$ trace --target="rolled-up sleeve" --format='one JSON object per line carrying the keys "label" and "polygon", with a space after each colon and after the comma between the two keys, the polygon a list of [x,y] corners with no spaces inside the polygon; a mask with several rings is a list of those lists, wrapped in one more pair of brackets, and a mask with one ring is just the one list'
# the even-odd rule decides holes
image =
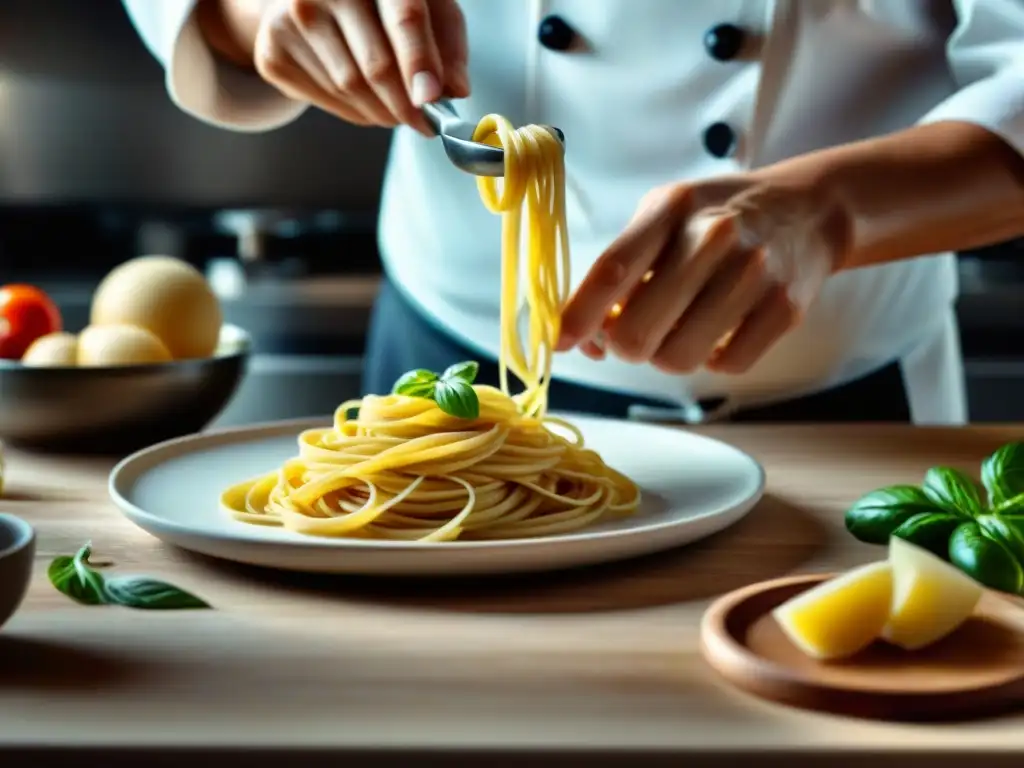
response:
{"label": "rolled-up sleeve", "polygon": [[255,132],[271,130],[292,122],[304,112],[307,105],[288,99],[257,76],[219,59],[206,43],[193,13],[198,0],[121,0],[140,37],[152,54],[165,68],[167,89],[171,99],[180,109],[209,124],[238,131]]}
{"label": "rolled-up sleeve", "polygon": [[1024,0],[953,0],[958,17],[958,24],[948,43],[948,59],[951,70],[959,86],[959,90],[928,113],[922,122],[929,123],[954,120],[977,124],[1000,136],[1024,156]]}

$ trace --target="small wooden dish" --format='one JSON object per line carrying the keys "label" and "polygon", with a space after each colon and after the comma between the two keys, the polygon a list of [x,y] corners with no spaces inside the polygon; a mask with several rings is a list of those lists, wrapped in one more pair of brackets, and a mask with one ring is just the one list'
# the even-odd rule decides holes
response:
{"label": "small wooden dish", "polygon": [[986,592],[971,619],[950,636],[932,646],[912,653],[879,641],[855,657],[843,661],[821,662],[809,657],[792,644],[771,615],[772,610],[795,595],[831,577],[832,573],[791,577],[759,583],[725,595],[708,608],[701,625],[701,648],[706,661],[732,684],[752,695],[791,706],[846,715],[892,720],[942,720],[974,718],[1024,706],[1024,609],[1007,598]]}

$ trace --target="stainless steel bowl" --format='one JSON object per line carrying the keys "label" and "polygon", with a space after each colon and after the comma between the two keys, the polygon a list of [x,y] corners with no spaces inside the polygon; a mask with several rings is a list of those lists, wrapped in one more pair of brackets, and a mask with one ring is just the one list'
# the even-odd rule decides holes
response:
{"label": "stainless steel bowl", "polygon": [[14,446],[54,452],[125,454],[159,441],[200,431],[220,413],[233,396],[244,375],[251,350],[250,336],[236,326],[224,325],[217,353],[212,358],[172,362],[165,364],[116,367],[69,367],[33,368],[10,361],[0,361],[0,439]]}

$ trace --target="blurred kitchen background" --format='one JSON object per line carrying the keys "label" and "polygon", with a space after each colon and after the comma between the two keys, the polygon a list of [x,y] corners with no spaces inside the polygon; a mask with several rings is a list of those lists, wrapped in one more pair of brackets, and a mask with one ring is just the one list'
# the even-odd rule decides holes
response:
{"label": "blurred kitchen background", "polygon": [[[109,268],[136,254],[163,253],[186,258],[206,272],[225,307],[226,319],[253,333],[256,350],[247,380],[218,423],[228,424],[330,413],[339,402],[358,394],[361,351],[380,268],[375,235],[375,220],[389,133],[351,127],[312,111],[291,127],[265,135],[244,135],[215,130],[179,112],[165,96],[162,71],[133,32],[119,0],[1,0],[0,5],[0,282],[31,282],[45,289],[60,305],[71,330],[85,326],[92,289]],[[1024,240],[961,255],[960,325],[966,361],[972,421],[1024,420],[1024,314],[1018,302],[1024,283]],[[317,141],[328,134],[348,140]]]}

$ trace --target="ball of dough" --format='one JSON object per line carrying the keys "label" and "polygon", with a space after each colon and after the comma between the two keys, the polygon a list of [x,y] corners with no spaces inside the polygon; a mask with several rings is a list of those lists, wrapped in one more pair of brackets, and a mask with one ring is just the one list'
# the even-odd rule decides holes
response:
{"label": "ball of dough", "polygon": [[78,348],[78,338],[73,334],[65,332],[57,332],[45,335],[37,339],[31,344],[22,357],[21,361],[25,366],[34,367],[72,367],[77,364]]}
{"label": "ball of dough", "polygon": [[191,265],[178,259],[164,256],[145,256],[130,260],[112,270],[99,285],[93,297],[90,321],[91,325],[132,325],[147,329],[159,338],[175,360],[210,357],[217,348],[222,321],[222,313],[218,300],[203,275]]}
{"label": "ball of dough", "polygon": [[157,364],[172,361],[172,356],[164,343],[154,334],[144,328],[128,325],[101,325],[88,327],[80,334],[78,346],[78,365],[83,366],[115,366]]}

